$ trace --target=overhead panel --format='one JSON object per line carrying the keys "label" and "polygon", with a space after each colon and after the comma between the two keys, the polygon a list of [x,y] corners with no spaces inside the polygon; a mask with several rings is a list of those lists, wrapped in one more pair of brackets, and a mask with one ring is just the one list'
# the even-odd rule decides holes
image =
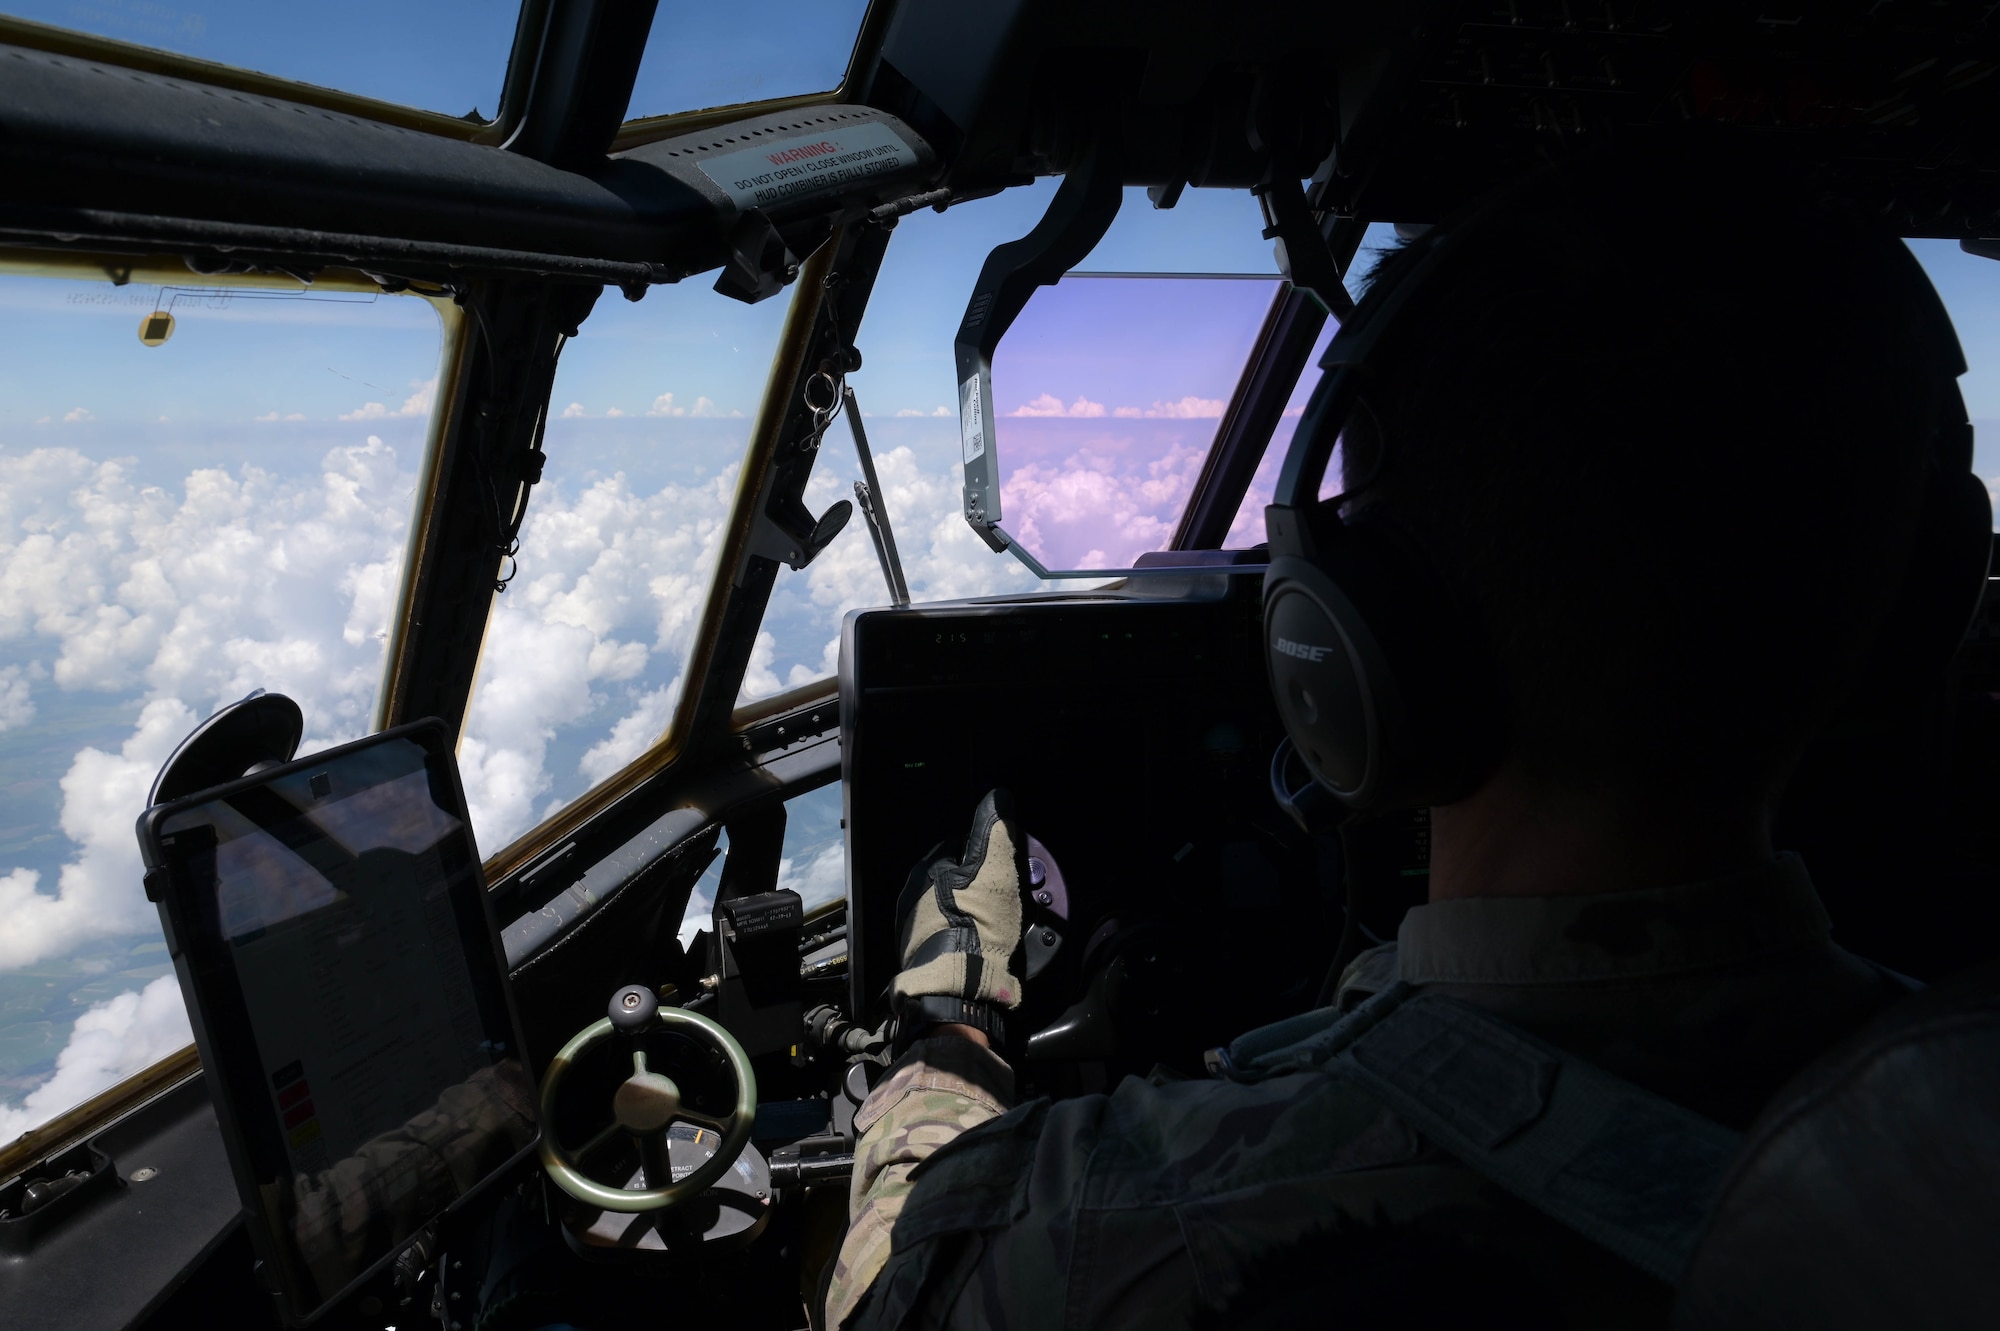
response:
{"label": "overhead panel", "polygon": [[783,240],[799,258],[840,219],[927,188],[938,163],[928,144],[895,116],[840,104],[800,108],[657,142],[579,171],[562,170],[523,155],[270,97],[220,91],[175,78],[54,53],[0,46],[0,168],[10,185],[0,203],[0,244],[130,247],[187,252],[209,267],[297,268],[336,263],[398,278],[450,281],[461,275],[504,273],[576,277],[638,288],[714,269],[747,252],[749,268],[783,259]]}

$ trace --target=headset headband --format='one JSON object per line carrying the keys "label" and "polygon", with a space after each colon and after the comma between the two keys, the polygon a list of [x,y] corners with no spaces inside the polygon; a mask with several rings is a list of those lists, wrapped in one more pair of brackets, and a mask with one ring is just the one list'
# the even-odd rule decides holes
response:
{"label": "headset headband", "polygon": [[[1412,241],[1384,279],[1375,281],[1350,318],[1340,328],[1319,362],[1323,374],[1308,402],[1281,469],[1270,507],[1302,514],[1314,508],[1334,450],[1360,396],[1376,348],[1415,293],[1480,224],[1524,191],[1529,182],[1502,190],[1463,219],[1429,229]],[[1949,312],[1913,254],[1905,248],[1903,258],[1910,271],[1909,290],[1919,306],[1926,339],[1934,343],[1943,381],[1953,393],[1967,365]],[[1970,459],[1940,456],[1936,459],[1950,470],[1969,468]],[[1301,522],[1273,523],[1274,540],[1282,526],[1303,534],[1308,528]],[[1956,452],[1956,437],[1937,440],[1937,453]],[[1945,432],[1962,429],[1960,418],[1940,421]],[[1939,403],[1940,417],[1953,416],[1953,403]]]}

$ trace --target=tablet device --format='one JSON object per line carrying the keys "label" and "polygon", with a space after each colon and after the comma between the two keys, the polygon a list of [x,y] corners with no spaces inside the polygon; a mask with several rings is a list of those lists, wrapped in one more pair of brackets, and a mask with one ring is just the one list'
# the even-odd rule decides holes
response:
{"label": "tablet device", "polygon": [[433,719],[389,731],[147,810],[138,825],[149,895],[156,899],[252,1235],[295,1325],[310,1321],[397,1255],[421,1231],[535,1148],[536,1104],[505,982],[504,964],[447,731]]}

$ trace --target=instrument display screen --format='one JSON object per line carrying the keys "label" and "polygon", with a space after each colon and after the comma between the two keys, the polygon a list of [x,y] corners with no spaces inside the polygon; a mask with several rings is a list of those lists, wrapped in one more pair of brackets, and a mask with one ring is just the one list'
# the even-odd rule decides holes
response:
{"label": "instrument display screen", "polygon": [[417,1232],[529,1147],[536,1138],[534,1093],[522,1063],[480,868],[452,755],[441,725],[419,722],[149,811],[140,827],[149,865],[165,870],[160,905],[248,1213],[280,1275],[291,1317],[304,1322],[395,1253]]}

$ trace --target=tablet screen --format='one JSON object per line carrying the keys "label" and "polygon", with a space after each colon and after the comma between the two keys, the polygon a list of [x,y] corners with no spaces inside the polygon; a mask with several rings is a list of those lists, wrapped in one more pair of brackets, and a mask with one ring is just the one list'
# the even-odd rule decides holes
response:
{"label": "tablet screen", "polygon": [[173,805],[149,822],[158,858],[169,870],[169,907],[205,1059],[229,1102],[228,1131],[248,1203],[278,1257],[295,1319],[306,1317],[398,1250],[413,1234],[534,1141],[534,1094],[517,1054],[477,858],[442,728],[417,727],[372,738]]}

